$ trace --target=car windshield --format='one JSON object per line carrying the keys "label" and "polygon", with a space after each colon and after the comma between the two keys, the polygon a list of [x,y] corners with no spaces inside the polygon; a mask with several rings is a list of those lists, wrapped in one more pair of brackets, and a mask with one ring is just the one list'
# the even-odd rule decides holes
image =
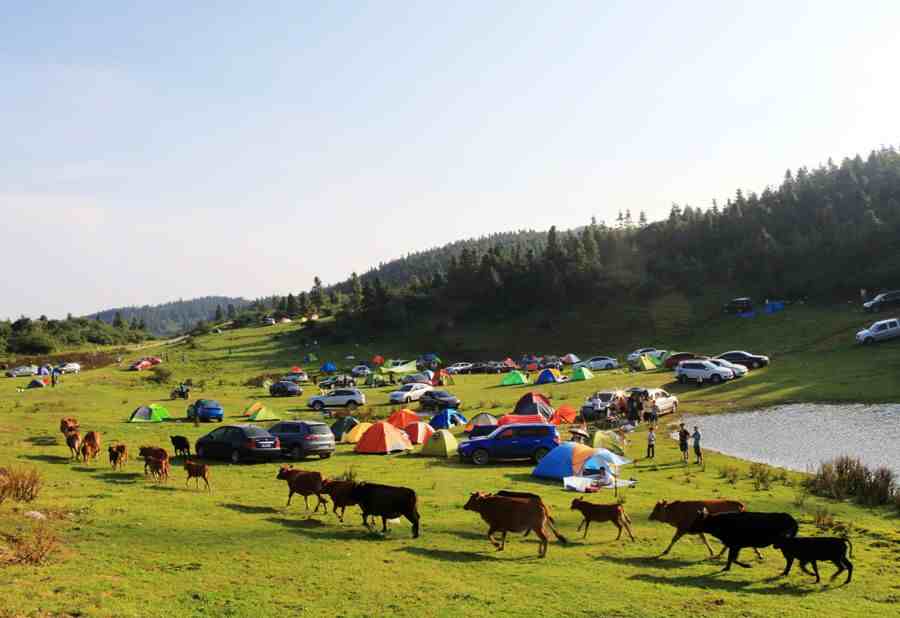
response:
{"label": "car windshield", "polygon": [[400,392],[408,392],[413,389],[413,385],[411,384],[405,386],[400,389]]}

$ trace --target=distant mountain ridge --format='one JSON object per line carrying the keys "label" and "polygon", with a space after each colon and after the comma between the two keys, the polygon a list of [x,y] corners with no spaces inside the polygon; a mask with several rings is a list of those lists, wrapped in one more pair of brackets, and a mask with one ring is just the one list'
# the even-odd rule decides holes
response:
{"label": "distant mountain ridge", "polygon": [[207,296],[188,300],[181,300],[150,306],[152,305],[111,308],[94,313],[88,316],[112,324],[118,312],[126,324],[134,320],[145,325],[147,332],[163,337],[180,334],[190,329],[200,321],[214,319],[218,306],[227,316],[229,304],[235,312],[250,304],[249,300],[239,297]]}

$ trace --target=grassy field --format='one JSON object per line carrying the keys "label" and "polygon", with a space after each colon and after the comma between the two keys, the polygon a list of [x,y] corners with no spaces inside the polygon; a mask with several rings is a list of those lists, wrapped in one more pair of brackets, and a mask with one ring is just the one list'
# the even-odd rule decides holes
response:
{"label": "grassy field", "polygon": [[[386,536],[366,532],[354,507],[342,525],[333,515],[308,517],[300,501],[285,509],[286,486],[275,478],[277,464],[213,465],[211,494],[185,488],[180,469],[165,486],[144,480],[141,463],[130,462],[125,471],[112,472],[106,463],[71,463],[57,427],[60,416],[77,416],[84,430],[102,431],[104,442],[123,441],[134,451],[142,444],[169,445],[169,435],[184,434],[193,440],[212,428],[178,421],[148,426],[123,422],[139,404],[164,400],[170,388],[152,384],[143,376],[112,367],[65,378],[60,388],[17,392],[25,380],[6,379],[0,398],[0,466],[35,466],[46,482],[36,503],[0,505],[0,533],[13,534],[33,526],[22,512],[33,509],[50,515],[46,527],[60,538],[60,547],[44,566],[0,565],[3,588],[0,615],[175,616],[374,615],[463,616],[544,614],[553,615],[653,616],[690,615],[745,616],[884,615],[895,611],[900,598],[900,521],[894,511],[800,497],[796,473],[766,490],[755,490],[746,462],[710,453],[704,468],[680,465],[676,445],[663,439],[653,466],[641,461],[624,469],[638,484],[623,494],[637,541],[616,541],[613,526],[593,526],[586,542],[574,533],[580,519],[568,507],[573,495],[531,477],[529,464],[493,465],[483,469],[414,455],[362,456],[343,445],[332,459],[302,464],[331,476],[354,470],[359,478],[415,488],[420,498],[422,537],[413,541],[405,519]],[[791,401],[900,401],[900,344],[864,349],[853,346],[852,334],[867,318],[844,310],[797,308],[784,314],[751,320],[714,320],[699,329],[646,343],[713,353],[741,347],[772,354],[773,365],[732,384],[699,389],[671,384],[671,373],[606,372],[589,382],[537,387],[559,403],[578,406],[588,392],[614,386],[665,386],[680,395],[683,413],[712,413]],[[815,534],[814,512],[825,508],[841,523],[851,522],[856,572],[850,586],[818,585],[795,569],[789,578],[776,578],[785,564],[778,551],[764,549],[765,561],[721,575],[699,540],[687,537],[664,559],[653,558],[668,544],[673,529],[647,520],[656,499],[719,497],[741,498],[753,510],[791,511],[801,522],[801,534]],[[229,331],[170,349],[167,356],[176,378],[205,384],[200,394],[223,402],[229,422],[251,401],[261,400],[283,418],[319,418],[303,406],[305,399],[270,399],[261,389],[244,386],[247,378],[297,365],[306,351],[295,344],[294,325]],[[480,517],[461,508],[471,491],[503,488],[537,491],[550,504],[570,545],[551,544],[546,560],[538,560],[536,539],[511,536],[504,553],[493,552]],[[462,398],[466,415],[482,410],[503,414],[527,388],[499,388],[497,376],[463,376],[450,389]],[[398,342],[316,349],[322,359],[381,354],[409,357],[417,353]],[[621,343],[603,347],[592,336],[591,343],[554,352],[625,353]],[[387,389],[366,390],[373,414],[388,415]],[[741,479],[731,486],[719,474],[726,465],[740,469]],[[636,434],[627,454],[638,459],[644,446],[644,433]],[[183,417],[185,403],[171,403],[173,415]],[[590,499],[609,502],[614,497],[604,494]],[[533,348],[524,335],[519,347]],[[822,565],[826,579],[833,567]]]}

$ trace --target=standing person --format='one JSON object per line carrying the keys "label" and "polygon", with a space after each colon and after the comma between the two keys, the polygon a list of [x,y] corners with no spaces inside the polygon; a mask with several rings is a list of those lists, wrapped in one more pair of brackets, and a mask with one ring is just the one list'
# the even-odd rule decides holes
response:
{"label": "standing person", "polygon": [[692,435],[693,443],[693,448],[696,458],[696,464],[703,464],[703,457],[701,447],[701,433],[698,427],[694,426],[694,430]]}
{"label": "standing person", "polygon": [[646,459],[655,459],[655,444],[656,438],[653,424],[649,428],[647,438],[647,452]]}
{"label": "standing person", "polygon": [[51,372],[51,385],[55,388],[58,382],[58,377],[59,373],[57,368],[53,368]]}
{"label": "standing person", "polygon": [[689,463],[688,460],[688,441],[690,434],[686,428],[684,423],[680,423],[680,428],[678,433],[679,443],[679,447],[681,452],[682,460],[685,464]]}

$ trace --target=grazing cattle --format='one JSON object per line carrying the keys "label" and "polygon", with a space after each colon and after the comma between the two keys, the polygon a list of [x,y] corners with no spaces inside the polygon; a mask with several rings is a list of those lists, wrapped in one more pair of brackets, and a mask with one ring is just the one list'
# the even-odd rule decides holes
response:
{"label": "grazing cattle", "polygon": [[101,438],[99,433],[94,431],[88,431],[85,435],[81,443],[81,453],[83,461],[87,463],[89,459],[92,460],[98,456],[101,448]]}
{"label": "grazing cattle", "polygon": [[[540,496],[536,494],[528,492],[522,492],[506,490],[501,490],[493,494],[484,494],[487,495],[492,495],[509,497],[527,499],[539,504],[544,511],[550,524],[555,526],[556,522],[550,512],[549,507],[545,504]],[[567,543],[566,538],[559,534],[554,530],[554,533],[562,543]],[[531,531],[530,529],[525,531],[524,537],[528,536]]]}
{"label": "grazing cattle", "polygon": [[280,468],[275,479],[284,480],[287,482],[289,489],[289,494],[287,506],[290,506],[292,497],[295,493],[303,496],[305,501],[306,509],[308,512],[308,496],[315,495],[318,501],[313,512],[316,513],[321,505],[324,511],[327,515],[327,502],[321,494],[324,493],[323,484],[323,476],[317,471],[311,471],[295,470],[289,465]]}
{"label": "grazing cattle", "polygon": [[[697,501],[658,501],[649,517],[650,521],[659,521],[670,525],[676,528],[676,532],[667,548],[661,553],[659,557],[667,555],[678,540],[686,534],[694,534],[689,530],[697,517],[697,512],[704,508],[711,514],[737,511],[742,512],[746,510],[744,504],[738,501],[728,500],[699,500]],[[708,550],[711,557],[715,555],[704,534],[698,534]],[[724,547],[717,556],[721,556],[725,549]]]}
{"label": "grazing cattle", "polygon": [[[342,480],[333,480],[325,479],[323,482],[323,492],[332,498],[333,512],[339,519],[342,523],[344,520],[344,514],[346,507],[357,505],[352,496],[352,491],[356,483],[352,481]],[[341,514],[336,513],[339,506],[341,509]]]}
{"label": "grazing cattle", "polygon": [[174,449],[174,456],[177,457],[179,456],[190,457],[190,442],[185,436],[171,436],[170,440]]}
{"label": "grazing cattle", "polygon": [[73,417],[65,417],[60,420],[59,428],[61,433],[66,434],[71,432],[76,431],[80,428],[77,420]]}
{"label": "grazing cattle", "polygon": [[187,486],[191,478],[195,478],[197,489],[199,489],[199,481],[201,478],[205,482],[207,490],[210,491],[211,489],[209,482],[209,473],[210,469],[208,465],[201,463],[197,463],[187,459],[184,463],[184,468],[187,472],[186,485]]}
{"label": "grazing cattle", "polygon": [[580,531],[582,524],[585,529],[583,538],[586,538],[590,522],[600,522],[611,521],[618,529],[617,541],[621,538],[623,528],[625,529],[632,541],[635,541],[630,526],[631,521],[621,504],[612,504],[604,505],[591,503],[579,498],[574,498],[571,504],[571,509],[580,511],[584,519],[578,527]]}
{"label": "grazing cattle", "polygon": [[403,516],[412,523],[412,538],[419,538],[420,516],[417,510],[417,495],[413,489],[364,482],[355,484],[350,493],[350,497],[362,510],[363,525],[370,529],[369,516],[381,516],[383,525],[382,532],[387,532],[387,520]]}
{"label": "grazing cattle", "polygon": [[150,474],[159,482],[167,481],[168,479],[170,468],[169,460],[150,456],[146,456],[145,459],[145,469],[149,469]]}
{"label": "grazing cattle", "polygon": [[141,446],[139,449],[139,456],[145,460],[144,474],[147,475],[150,469],[148,458],[154,458],[168,462],[169,458],[168,454],[165,449],[157,447]]}
{"label": "grazing cattle", "polygon": [[[853,567],[847,556],[848,546],[850,555],[852,558],[852,545],[848,539],[837,537],[797,537],[795,538],[779,538],[773,545],[776,549],[780,549],[786,560],[786,566],[782,576],[787,576],[795,559],[799,561],[801,570],[810,575],[815,575],[817,583],[821,582],[817,566],[817,560],[825,560],[833,562],[839,569],[831,576],[832,580],[845,570],[849,571],[845,583],[850,583],[852,577]],[[808,563],[812,563],[813,573],[806,568]]]}
{"label": "grazing cattle", "polygon": [[66,443],[70,450],[72,460],[73,459],[78,459],[81,445],[81,436],[78,431],[71,431],[65,434]]}
{"label": "grazing cattle", "polygon": [[110,465],[114,468],[112,469],[122,469],[128,458],[127,446],[123,444],[119,444],[108,447]]}
{"label": "grazing cattle", "polygon": [[733,562],[747,569],[751,565],[742,563],[737,559],[740,551],[743,547],[759,548],[766,547],[786,538],[794,538],[798,531],[798,525],[795,519],[787,513],[728,512],[712,515],[704,508],[699,512],[689,531],[693,533],[708,533],[719,539],[728,549],[728,558],[724,571],[728,571]]}
{"label": "grazing cattle", "polygon": [[[519,497],[512,495],[496,495],[474,492],[470,497],[463,509],[479,513],[482,518],[489,526],[488,539],[499,552],[505,548],[506,536],[508,532],[528,532],[533,530],[540,539],[539,550],[539,557],[545,558],[549,541],[546,531],[548,526],[559,541],[565,543],[565,539],[557,531],[548,517],[547,510],[538,496],[529,495]],[[501,532],[501,542],[497,542],[494,537],[497,532]]]}

